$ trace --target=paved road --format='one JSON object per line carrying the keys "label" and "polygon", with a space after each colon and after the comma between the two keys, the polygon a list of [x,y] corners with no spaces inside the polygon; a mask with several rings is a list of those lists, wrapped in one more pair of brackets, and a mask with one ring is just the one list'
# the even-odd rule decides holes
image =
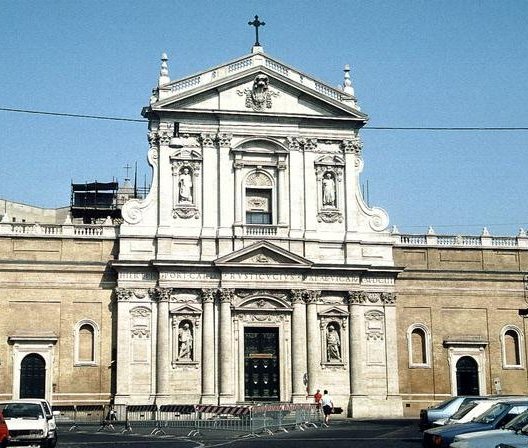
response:
{"label": "paved road", "polygon": [[329,428],[311,428],[304,431],[294,430],[287,433],[279,433],[257,437],[245,437],[241,434],[219,431],[204,432],[196,437],[187,437],[187,431],[183,432],[156,436],[150,436],[146,430],[142,435],[140,429],[133,434],[122,434],[118,432],[96,432],[97,428],[85,428],[81,430],[69,432],[67,427],[62,428],[57,448],[76,447],[87,447],[106,448],[123,446],[134,448],[165,448],[220,447],[224,446],[236,448],[241,447],[259,448],[264,447],[268,448],[281,447],[293,448],[324,447],[340,448],[344,447],[375,448],[387,447],[396,448],[417,448],[421,446],[421,433],[417,430],[417,420],[405,420],[351,421],[334,421]]}

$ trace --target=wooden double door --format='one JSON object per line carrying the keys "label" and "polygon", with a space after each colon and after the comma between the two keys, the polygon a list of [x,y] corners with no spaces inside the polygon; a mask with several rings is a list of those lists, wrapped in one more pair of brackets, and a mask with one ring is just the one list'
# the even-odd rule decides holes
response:
{"label": "wooden double door", "polygon": [[245,387],[245,401],[279,401],[280,397],[279,356],[279,333],[278,328],[260,327],[245,328],[244,335],[244,365]]}

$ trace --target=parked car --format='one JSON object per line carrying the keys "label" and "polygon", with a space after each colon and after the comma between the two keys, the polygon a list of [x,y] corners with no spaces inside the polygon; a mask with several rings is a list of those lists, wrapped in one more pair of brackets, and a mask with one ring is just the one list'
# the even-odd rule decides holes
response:
{"label": "parked car", "polygon": [[[528,437],[521,432],[520,431],[528,425],[528,409],[513,419],[502,428],[488,431],[482,431],[463,434],[455,436],[453,444],[451,443],[450,447],[455,448],[494,448],[499,443],[508,443],[523,440],[528,444]],[[521,437],[517,437],[519,433]]]}
{"label": "parked car", "polygon": [[487,397],[477,396],[455,396],[457,397],[452,397],[436,405],[420,411],[420,420],[419,425],[421,430],[431,428],[434,421],[452,416],[461,406],[477,399],[487,399]]}
{"label": "parked car", "polygon": [[57,429],[55,419],[48,401],[41,399],[20,399],[0,402],[0,410],[3,415],[9,430],[9,445],[14,444],[23,444],[30,445],[39,444],[41,448],[54,448],[57,443]]}
{"label": "parked car", "polygon": [[3,415],[0,412],[0,446],[1,448],[5,448],[8,444],[9,435],[9,431]]}
{"label": "parked car", "polygon": [[437,427],[452,424],[463,423],[471,421],[475,417],[480,415],[492,406],[498,401],[496,400],[485,400],[481,399],[477,400],[471,401],[461,406],[458,411],[453,414],[452,416],[437,420],[433,422],[433,427]]}
{"label": "parked car", "polygon": [[426,430],[423,434],[422,443],[425,448],[436,448],[440,447],[447,448],[457,435],[466,433],[496,429],[506,424],[518,415],[528,409],[528,399],[511,398],[506,401],[500,401],[496,403],[489,409],[481,415],[470,422],[445,426]]}

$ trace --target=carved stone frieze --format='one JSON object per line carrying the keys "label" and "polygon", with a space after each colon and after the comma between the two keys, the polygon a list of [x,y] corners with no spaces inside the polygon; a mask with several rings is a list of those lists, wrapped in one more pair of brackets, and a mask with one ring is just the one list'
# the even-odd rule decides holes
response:
{"label": "carved stone frieze", "polygon": [[267,297],[272,297],[278,299],[284,299],[287,293],[280,291],[273,291],[258,289],[249,289],[247,290],[236,290],[236,296],[245,299],[254,296],[256,297],[264,295]]}
{"label": "carved stone frieze", "polygon": [[150,339],[150,335],[151,333],[150,329],[144,328],[134,328],[131,330],[131,334],[132,338],[146,339]]}
{"label": "carved stone frieze", "polygon": [[384,314],[379,311],[373,310],[365,313],[366,335],[367,340],[384,340]]}
{"label": "carved stone frieze", "polygon": [[255,312],[257,313],[245,314],[243,313],[235,315],[235,319],[245,322],[252,323],[256,322],[263,323],[276,323],[289,322],[289,316],[285,314],[279,313],[265,313]]}
{"label": "carved stone frieze", "polygon": [[151,314],[151,310],[147,308],[143,307],[136,307],[131,310],[130,309],[130,314],[132,317],[139,318],[148,318]]}
{"label": "carved stone frieze", "polygon": [[333,223],[337,222],[342,223],[344,219],[343,214],[339,211],[326,210],[322,210],[317,214],[317,218],[318,222]]}
{"label": "carved stone frieze", "polygon": [[178,217],[183,219],[187,219],[192,218],[199,219],[200,215],[200,212],[196,206],[190,205],[177,205],[173,210],[173,218],[177,218]]}

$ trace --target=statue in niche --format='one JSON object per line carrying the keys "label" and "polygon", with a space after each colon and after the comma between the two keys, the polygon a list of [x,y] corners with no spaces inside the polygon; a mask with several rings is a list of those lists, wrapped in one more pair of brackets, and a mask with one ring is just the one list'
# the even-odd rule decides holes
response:
{"label": "statue in niche", "polygon": [[179,348],[178,355],[178,360],[191,360],[192,358],[193,337],[191,329],[189,323],[186,322],[180,325],[178,337]]}
{"label": "statue in niche", "polygon": [[327,358],[328,362],[337,362],[341,361],[340,346],[340,340],[339,335],[334,326],[334,325],[330,324],[327,328],[326,343],[327,341]]}
{"label": "statue in niche", "polygon": [[336,199],[335,182],[331,173],[326,173],[322,180],[322,198],[323,206],[330,206],[335,207],[336,203]]}
{"label": "statue in niche", "polygon": [[178,183],[179,191],[179,202],[187,202],[192,203],[192,191],[193,187],[192,178],[189,168],[184,167],[180,174]]}

